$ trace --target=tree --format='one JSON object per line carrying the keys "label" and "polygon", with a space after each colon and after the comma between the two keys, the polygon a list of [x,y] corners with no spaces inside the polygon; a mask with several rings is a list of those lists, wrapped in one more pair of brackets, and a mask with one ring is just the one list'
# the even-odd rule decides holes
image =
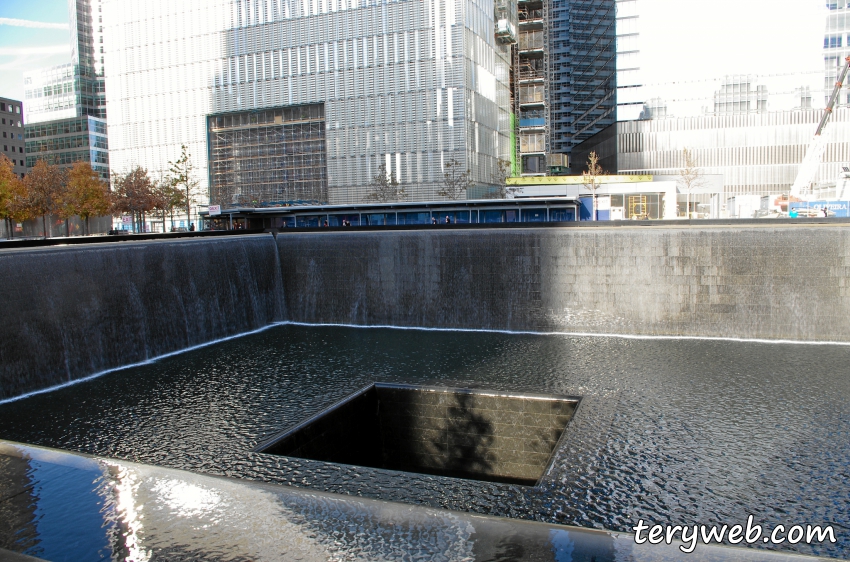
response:
{"label": "tree", "polygon": [[507,182],[507,178],[511,177],[511,164],[510,160],[500,159],[497,162],[497,167],[492,176],[492,182],[497,189],[488,191],[484,198],[493,199],[505,199],[513,195],[521,189],[517,187],[508,187]]}
{"label": "tree", "polygon": [[116,175],[113,179],[114,188],[113,213],[129,213],[133,217],[134,231],[139,231],[138,227],[144,224],[145,213],[155,209],[155,203],[153,191],[153,184],[146,169],[137,167],[124,175]]}
{"label": "tree", "polygon": [[4,155],[0,155],[0,216],[6,224],[8,237],[12,238],[14,234],[14,226],[17,221],[27,220],[28,216],[26,205],[26,193],[22,182],[14,172],[14,164]]}
{"label": "tree", "polygon": [[46,224],[46,217],[59,212],[62,198],[66,183],[66,175],[64,171],[55,166],[49,165],[43,160],[39,159],[35,165],[25,177],[23,182],[26,193],[26,201],[25,205],[31,216],[36,217],[41,216],[44,235],[45,239],[50,236]]}
{"label": "tree", "polygon": [[588,157],[587,166],[587,170],[582,173],[583,179],[583,185],[592,193],[593,201],[593,207],[592,220],[597,221],[597,191],[601,184],[601,176],[607,174],[599,164],[599,157],[595,151],[591,151]]}
{"label": "tree", "polygon": [[693,190],[705,186],[706,180],[701,169],[697,167],[695,158],[693,154],[688,148],[683,148],[683,155],[684,167],[680,170],[677,185],[686,192],[686,217],[690,219],[690,195]]}
{"label": "tree", "polygon": [[444,172],[442,185],[441,189],[437,191],[437,195],[453,200],[457,200],[464,196],[472,184],[471,177],[471,173],[468,168],[462,171],[460,162],[453,158],[444,163]]}
{"label": "tree", "polygon": [[384,203],[398,201],[402,200],[405,195],[405,191],[398,181],[394,172],[387,173],[386,164],[380,164],[377,174],[373,178],[370,184],[371,192],[367,195],[366,200]]}
{"label": "tree", "polygon": [[169,180],[172,186],[176,188],[183,189],[185,193],[185,202],[187,214],[187,222],[191,222],[191,205],[192,201],[191,190],[198,185],[198,181],[194,176],[195,170],[189,154],[186,145],[181,145],[181,155],[175,162],[169,162]]}
{"label": "tree", "polygon": [[68,174],[68,183],[62,202],[63,209],[62,214],[67,217],[77,215],[84,221],[85,229],[84,234],[90,234],[90,217],[107,216],[110,212],[112,202],[109,187],[92,168],[89,162],[80,161],[74,164]]}
{"label": "tree", "polygon": [[155,207],[161,210],[164,224],[166,212],[170,216],[170,220],[172,228],[174,227],[174,210],[185,207],[186,201],[185,196],[181,189],[174,186],[170,180],[162,180],[157,182],[154,188],[154,197],[156,201]]}

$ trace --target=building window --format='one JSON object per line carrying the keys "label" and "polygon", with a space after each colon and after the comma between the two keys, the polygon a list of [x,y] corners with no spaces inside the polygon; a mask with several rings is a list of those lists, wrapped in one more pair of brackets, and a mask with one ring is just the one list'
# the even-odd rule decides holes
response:
{"label": "building window", "polygon": [[825,36],[824,41],[824,49],[833,48],[842,48],[842,36],[838,35],[832,35],[830,36]]}

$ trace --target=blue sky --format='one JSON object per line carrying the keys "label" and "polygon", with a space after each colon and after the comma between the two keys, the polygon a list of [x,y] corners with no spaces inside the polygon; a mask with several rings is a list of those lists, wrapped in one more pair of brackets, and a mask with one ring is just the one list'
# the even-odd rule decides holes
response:
{"label": "blue sky", "polygon": [[[23,99],[23,71],[27,69],[62,64],[70,62],[70,55],[67,0],[0,0],[0,96]],[[28,27],[17,21],[8,22],[9,19],[50,24],[64,24],[63,28]]]}

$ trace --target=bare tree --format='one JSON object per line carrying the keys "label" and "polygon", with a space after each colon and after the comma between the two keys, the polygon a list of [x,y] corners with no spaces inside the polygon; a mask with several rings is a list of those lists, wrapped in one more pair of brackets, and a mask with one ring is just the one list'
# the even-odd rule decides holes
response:
{"label": "bare tree", "polygon": [[386,164],[381,164],[378,169],[377,173],[372,179],[370,186],[371,190],[365,199],[368,201],[374,201],[382,203],[400,201],[404,199],[405,195],[405,189],[401,186],[396,177],[394,172],[387,173]]}
{"label": "bare tree", "polygon": [[695,189],[705,186],[707,182],[702,170],[696,164],[696,160],[693,154],[688,148],[683,148],[683,155],[684,167],[680,170],[677,185],[686,192],[686,217],[690,219],[690,194]]}
{"label": "bare tree", "polygon": [[198,185],[198,181],[195,177],[195,169],[188,151],[187,145],[181,145],[181,155],[175,162],[169,162],[169,180],[174,187],[185,190],[185,202],[187,213],[187,223],[191,223],[191,205],[193,202],[191,191]]}
{"label": "bare tree", "polygon": [[437,192],[437,195],[453,200],[461,199],[472,185],[471,177],[471,173],[469,169],[461,170],[461,163],[453,158],[444,163],[444,170],[442,186]]}
{"label": "bare tree", "polygon": [[49,232],[46,225],[47,216],[59,212],[61,200],[66,183],[66,175],[63,170],[55,166],[49,165],[43,160],[39,159],[35,165],[25,177],[23,181],[26,194],[26,205],[31,216],[35,217],[42,216],[43,233],[45,238],[49,237]]}
{"label": "bare tree", "polygon": [[510,160],[500,159],[497,162],[497,166],[492,176],[492,182],[496,188],[487,192],[485,198],[492,199],[505,199],[513,195],[521,189],[517,187],[508,187],[507,180],[511,175],[511,164]]}
{"label": "bare tree", "polygon": [[598,163],[599,159],[596,151],[591,151],[588,158],[587,165],[587,171],[583,172],[583,185],[592,193],[593,201],[593,207],[592,220],[597,221],[597,191],[601,184],[601,177],[606,173]]}

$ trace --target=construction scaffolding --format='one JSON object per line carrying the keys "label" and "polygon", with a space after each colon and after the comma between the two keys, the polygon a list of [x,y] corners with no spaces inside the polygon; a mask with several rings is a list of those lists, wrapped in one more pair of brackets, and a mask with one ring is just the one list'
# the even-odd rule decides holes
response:
{"label": "construction scaffolding", "polygon": [[513,50],[513,80],[515,111],[517,118],[517,157],[522,175],[539,175],[548,173],[546,156],[549,152],[548,53],[548,27],[547,8],[548,0],[519,0],[518,5],[518,24],[519,30],[517,44]]}
{"label": "construction scaffolding", "polygon": [[263,206],[289,204],[300,201],[328,202],[327,175],[327,156],[325,134],[325,115],[323,103],[208,116],[210,187],[210,203],[225,207],[243,205]]}

